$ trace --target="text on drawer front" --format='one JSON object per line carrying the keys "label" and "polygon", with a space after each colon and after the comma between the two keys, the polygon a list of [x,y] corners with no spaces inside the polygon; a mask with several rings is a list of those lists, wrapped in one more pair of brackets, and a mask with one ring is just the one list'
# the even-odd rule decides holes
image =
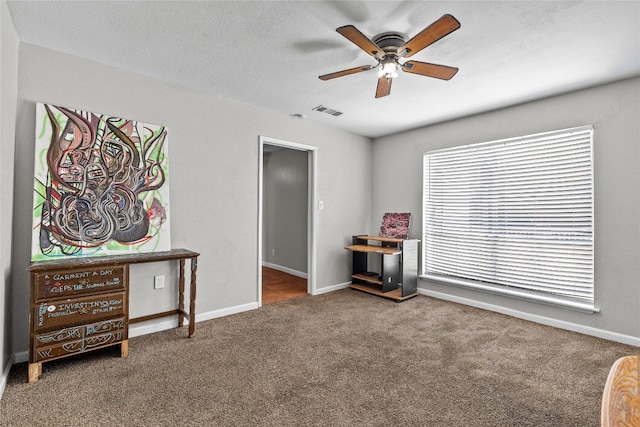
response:
{"label": "text on drawer front", "polygon": [[124,290],[125,284],[125,270],[123,266],[118,267],[90,268],[79,270],[62,270],[36,274],[36,299],[52,298],[76,295],[93,292]]}
{"label": "text on drawer front", "polygon": [[71,325],[115,316],[124,314],[126,301],[124,293],[113,293],[81,298],[77,298],[65,300],[54,300],[39,303],[36,307],[36,321],[35,325],[37,330],[50,328],[62,325]]}

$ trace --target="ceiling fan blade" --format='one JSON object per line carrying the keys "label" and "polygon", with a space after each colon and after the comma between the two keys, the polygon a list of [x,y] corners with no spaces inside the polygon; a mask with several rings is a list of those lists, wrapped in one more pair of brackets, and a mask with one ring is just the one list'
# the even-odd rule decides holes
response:
{"label": "ceiling fan blade", "polygon": [[368,38],[362,33],[353,25],[347,25],[338,28],[335,30],[362,49],[370,55],[378,59],[384,56],[384,52]]}
{"label": "ceiling fan blade", "polygon": [[458,72],[458,68],[435,64],[416,61],[407,61],[402,67],[403,71],[407,72],[441,79],[445,80],[449,80]]}
{"label": "ceiling fan blade", "polygon": [[378,98],[386,96],[390,94],[391,86],[392,82],[392,78],[384,77],[386,76],[381,76],[378,80],[377,88],[375,98]]}
{"label": "ceiling fan blade", "polygon": [[374,66],[366,65],[368,66],[361,66],[336,72],[322,75],[318,77],[322,80],[329,80],[335,78],[344,76],[368,70],[374,68]]}
{"label": "ceiling fan blade", "polygon": [[397,50],[399,56],[404,57],[409,57],[454,31],[460,28],[461,24],[452,15],[446,14],[424,29]]}

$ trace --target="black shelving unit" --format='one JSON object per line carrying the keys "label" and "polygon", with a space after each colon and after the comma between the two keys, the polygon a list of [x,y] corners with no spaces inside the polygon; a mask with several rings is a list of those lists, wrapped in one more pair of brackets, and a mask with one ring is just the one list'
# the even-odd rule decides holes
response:
{"label": "black shelving unit", "polygon": [[[352,245],[344,247],[352,252],[353,261],[351,288],[398,301],[402,301],[417,295],[418,239],[404,239],[362,235],[352,237]],[[380,271],[369,271],[369,254],[377,254],[381,255]]]}

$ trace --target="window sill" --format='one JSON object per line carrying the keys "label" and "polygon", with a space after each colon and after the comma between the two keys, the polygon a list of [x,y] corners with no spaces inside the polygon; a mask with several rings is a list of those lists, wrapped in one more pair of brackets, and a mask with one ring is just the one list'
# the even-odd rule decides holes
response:
{"label": "window sill", "polygon": [[422,279],[436,282],[440,284],[451,285],[483,292],[520,299],[528,301],[561,307],[586,313],[599,313],[600,309],[587,302],[531,291],[480,282],[428,274],[418,276]]}

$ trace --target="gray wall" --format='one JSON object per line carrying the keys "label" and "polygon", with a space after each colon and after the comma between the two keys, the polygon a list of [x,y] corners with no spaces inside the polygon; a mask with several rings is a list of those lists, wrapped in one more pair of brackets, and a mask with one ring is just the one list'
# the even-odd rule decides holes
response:
{"label": "gray wall", "polygon": [[284,148],[264,153],[263,172],[263,262],[300,273],[307,274],[307,234],[308,212],[308,152]]}
{"label": "gray wall", "polygon": [[0,285],[0,395],[4,387],[4,380],[2,375],[9,366],[11,350],[11,324],[10,320],[11,312],[11,267],[12,249],[11,245],[12,237],[13,186],[15,133],[16,105],[18,53],[18,40],[5,2],[1,1],[0,7],[0,156]]}
{"label": "gray wall", "polygon": [[[16,136],[16,177],[14,193],[15,235],[12,258],[14,315],[11,320],[13,351],[20,352],[28,351],[28,323],[29,283],[25,268],[29,264],[33,177],[35,102],[43,102],[125,117],[168,126],[169,138],[172,247],[185,247],[201,253],[198,264],[197,320],[256,307],[258,294],[258,197],[259,135],[290,141],[317,147],[317,191],[328,207],[317,213],[317,267],[316,286],[319,291],[351,280],[348,253],[342,248],[349,240],[352,230],[370,226],[371,188],[371,139],[206,94],[191,92],[166,83],[83,59],[20,43],[19,48]],[[131,311],[141,314],[169,301],[171,289],[150,291],[158,265],[139,265],[133,267],[131,287],[145,287],[145,292],[132,292]],[[173,274],[169,267],[161,271]]]}
{"label": "gray wall", "polygon": [[[596,314],[588,314],[486,294],[422,280],[418,283],[421,289],[443,297],[467,302],[551,324],[640,345],[640,125],[640,77],[538,101],[374,140],[372,214],[373,224],[387,211],[405,211],[414,213],[410,236],[417,238],[421,236],[422,153],[431,150],[584,125],[594,125],[595,247],[595,304],[601,311]],[[391,175],[388,167],[402,164]]]}

